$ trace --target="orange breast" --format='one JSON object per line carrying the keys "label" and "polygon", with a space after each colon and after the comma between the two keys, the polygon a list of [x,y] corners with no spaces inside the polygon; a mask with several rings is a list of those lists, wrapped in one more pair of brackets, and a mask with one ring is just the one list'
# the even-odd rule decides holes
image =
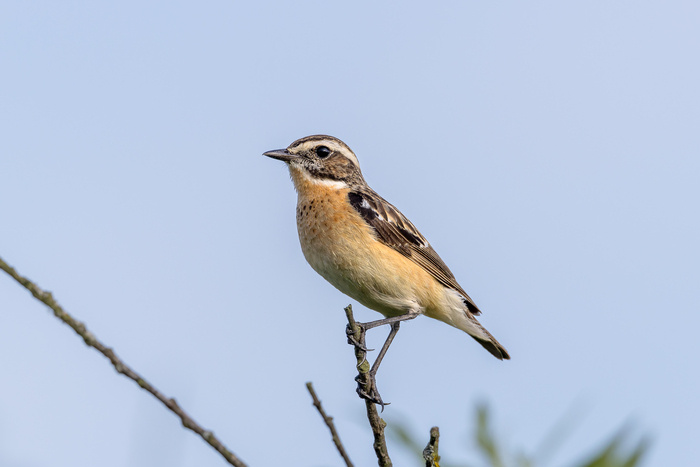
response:
{"label": "orange breast", "polygon": [[318,182],[293,169],[291,173],[298,192],[297,223],[300,242],[304,256],[313,269],[341,291],[368,307],[388,316],[406,313],[408,309],[426,311],[432,308],[441,295],[443,287],[419,266],[392,248],[378,241],[372,228],[350,204],[348,198],[348,187],[332,182]]}

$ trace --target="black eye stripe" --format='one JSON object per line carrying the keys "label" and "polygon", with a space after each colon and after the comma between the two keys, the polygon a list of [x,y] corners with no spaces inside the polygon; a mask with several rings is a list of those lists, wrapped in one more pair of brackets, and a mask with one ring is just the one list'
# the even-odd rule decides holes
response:
{"label": "black eye stripe", "polygon": [[320,146],[316,148],[316,154],[319,158],[323,159],[328,157],[331,153],[331,151],[328,147],[324,146]]}

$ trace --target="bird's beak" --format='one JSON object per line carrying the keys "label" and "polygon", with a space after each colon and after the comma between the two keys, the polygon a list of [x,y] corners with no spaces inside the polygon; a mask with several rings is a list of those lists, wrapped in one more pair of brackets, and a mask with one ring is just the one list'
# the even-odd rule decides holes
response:
{"label": "bird's beak", "polygon": [[285,149],[280,149],[276,150],[272,150],[264,153],[262,155],[286,162],[289,162],[293,159],[297,158],[298,156],[290,153]]}

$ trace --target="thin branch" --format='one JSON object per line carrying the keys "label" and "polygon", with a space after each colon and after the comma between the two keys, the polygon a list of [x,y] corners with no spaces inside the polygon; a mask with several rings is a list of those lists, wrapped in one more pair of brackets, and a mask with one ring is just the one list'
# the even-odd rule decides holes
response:
{"label": "thin branch", "polygon": [[330,431],[332,436],[332,439],[339,453],[345,462],[347,467],[354,467],[342,444],[333,422],[333,417],[326,414],[314,390],[312,382],[307,382],[306,386],[313,400],[313,404],[319,412]]}
{"label": "thin branch", "polygon": [[426,447],[423,451],[423,457],[426,462],[425,467],[440,467],[439,464],[440,456],[438,455],[439,427],[432,427],[430,431],[430,438],[429,442]]}
{"label": "thin branch", "polygon": [[[375,404],[365,399],[367,416],[374,436],[374,441],[373,445],[378,461],[379,467],[390,467],[393,465],[388,453],[384,431],[387,423],[380,417]],[[355,354],[357,361],[357,367],[359,374],[356,379],[360,385],[364,386],[365,392],[369,392],[370,388],[369,383],[369,375],[370,365],[366,358],[366,351],[355,345]],[[366,348],[364,335],[361,331],[354,318],[351,305],[348,305],[345,310],[351,331],[353,333],[355,340],[359,342],[361,347]]]}
{"label": "thin branch", "polygon": [[117,372],[122,374],[134,381],[143,389],[150,393],[181,419],[183,426],[195,432],[224,457],[229,464],[238,467],[248,467],[243,462],[224,446],[222,442],[217,439],[212,432],[204,429],[179,407],[175,399],[166,397],[159,391],[117,357],[114,351],[100,342],[86,327],[84,323],[76,320],[61,307],[54,299],[51,293],[44,291],[30,280],[20,275],[0,257],[0,268],[24,287],[37,299],[53,310],[54,315],[74,330],[77,334],[81,336],[87,345],[94,348],[110,360]]}

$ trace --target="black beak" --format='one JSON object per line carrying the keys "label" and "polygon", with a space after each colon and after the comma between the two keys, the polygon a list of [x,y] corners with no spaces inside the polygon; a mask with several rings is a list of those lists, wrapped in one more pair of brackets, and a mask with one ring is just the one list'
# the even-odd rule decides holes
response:
{"label": "black beak", "polygon": [[286,149],[280,149],[276,150],[266,151],[263,155],[279,160],[286,162],[288,162],[295,158],[299,156],[289,153]]}

